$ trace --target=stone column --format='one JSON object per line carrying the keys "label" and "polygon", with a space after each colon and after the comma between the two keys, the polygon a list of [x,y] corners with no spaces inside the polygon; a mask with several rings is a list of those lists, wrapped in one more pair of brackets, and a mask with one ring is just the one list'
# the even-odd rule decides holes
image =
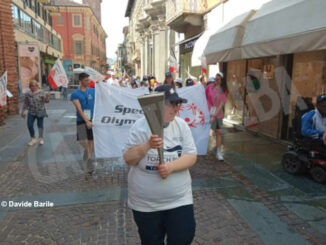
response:
{"label": "stone column", "polygon": [[17,85],[18,77],[17,71],[16,52],[14,33],[14,28],[12,14],[11,4],[11,0],[1,0],[0,5],[0,60],[0,75],[2,75],[6,70],[8,74],[8,82],[7,89],[15,96],[10,99],[8,97],[7,106],[0,109],[0,125],[4,124],[4,120],[7,115],[18,114],[18,83]]}

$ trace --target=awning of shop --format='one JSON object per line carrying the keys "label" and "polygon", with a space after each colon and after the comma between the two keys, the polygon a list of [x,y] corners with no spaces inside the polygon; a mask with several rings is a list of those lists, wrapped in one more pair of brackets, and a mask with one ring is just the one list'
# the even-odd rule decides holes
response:
{"label": "awning of shop", "polygon": [[262,6],[252,18],[248,22],[242,44],[243,58],[251,58],[277,55],[291,53],[302,52],[316,50],[326,49],[326,20],[325,16],[326,10],[326,0],[272,0]]}
{"label": "awning of shop", "polygon": [[249,19],[255,14],[255,10],[251,10],[244,13],[234,18],[229,22],[223,26],[214,34],[210,37],[206,47],[204,51],[204,56],[205,54],[207,60],[207,64],[215,64],[218,62],[223,62],[242,59],[241,51],[240,46],[241,48],[242,39],[245,31],[245,27]]}

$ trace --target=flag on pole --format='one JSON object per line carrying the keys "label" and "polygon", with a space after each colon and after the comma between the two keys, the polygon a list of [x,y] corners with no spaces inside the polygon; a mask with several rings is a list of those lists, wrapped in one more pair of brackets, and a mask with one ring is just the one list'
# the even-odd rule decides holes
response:
{"label": "flag on pole", "polygon": [[202,72],[205,74],[207,74],[207,64],[206,57],[202,56],[204,57],[201,57]]}
{"label": "flag on pole", "polygon": [[68,79],[64,69],[59,58],[58,58],[48,76],[48,80],[53,90],[61,86],[64,87],[68,87]]}

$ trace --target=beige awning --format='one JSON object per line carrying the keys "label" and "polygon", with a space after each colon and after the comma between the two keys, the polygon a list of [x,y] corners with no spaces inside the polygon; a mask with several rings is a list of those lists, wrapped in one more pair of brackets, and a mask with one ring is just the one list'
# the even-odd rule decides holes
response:
{"label": "beige awning", "polygon": [[242,39],[245,31],[245,27],[249,19],[255,14],[255,10],[251,10],[240,15],[234,18],[229,22],[225,25],[220,28],[217,32],[210,37],[206,47],[204,51],[204,56],[205,54],[207,60],[207,64],[215,64],[218,62],[223,62],[242,59],[241,51],[240,46],[241,48]]}
{"label": "beige awning", "polygon": [[326,0],[272,0],[262,6],[252,18],[248,21],[242,43],[242,52],[243,58],[251,58],[277,55],[291,53],[302,52],[316,50],[326,49]]}

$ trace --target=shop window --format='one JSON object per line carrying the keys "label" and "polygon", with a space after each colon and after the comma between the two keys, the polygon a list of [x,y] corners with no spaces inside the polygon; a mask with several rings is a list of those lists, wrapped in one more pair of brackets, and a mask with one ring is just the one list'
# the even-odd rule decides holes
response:
{"label": "shop window", "polygon": [[75,54],[76,55],[82,55],[83,53],[83,42],[81,41],[74,41],[74,45],[75,49],[74,48]]}
{"label": "shop window", "polygon": [[73,21],[73,27],[80,27],[82,26],[81,19],[81,15],[79,14],[74,14],[72,15]]}
{"label": "shop window", "polygon": [[291,110],[290,123],[294,116],[294,107],[296,103],[298,96],[312,98],[313,103],[316,104],[316,99],[319,94],[326,94],[326,50],[318,51],[300,53],[294,54],[293,68],[292,75],[291,98]]}
{"label": "shop window", "polygon": [[57,25],[58,25],[62,26],[63,24],[63,16],[61,15],[59,16],[57,16]]}
{"label": "shop window", "polygon": [[231,61],[227,63],[226,74],[226,78],[229,94],[227,103],[226,103],[224,112],[225,114],[225,118],[232,121],[232,122],[237,124],[241,124],[243,120],[244,94],[245,87],[246,65],[246,60],[240,60],[238,61]]}

